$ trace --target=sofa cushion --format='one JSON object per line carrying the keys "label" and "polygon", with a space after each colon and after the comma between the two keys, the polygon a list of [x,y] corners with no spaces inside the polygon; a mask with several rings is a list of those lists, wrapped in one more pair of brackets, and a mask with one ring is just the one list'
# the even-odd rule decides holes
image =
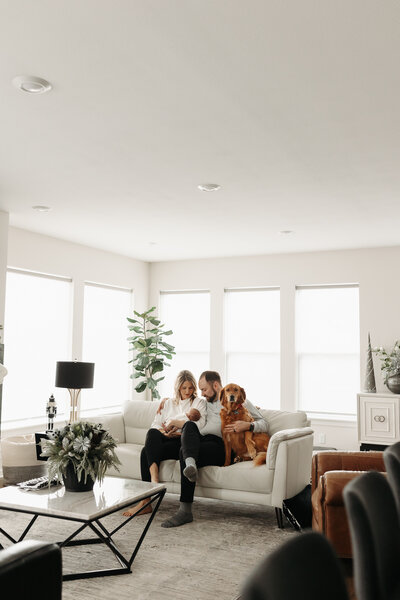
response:
{"label": "sofa cushion", "polygon": [[124,411],[125,433],[125,439],[127,443],[140,444],[144,445],[146,434],[152,423],[159,405],[159,401],[130,401],[125,404]]}
{"label": "sofa cushion", "polygon": [[[114,468],[109,469],[106,474],[116,476],[141,480],[140,461],[141,450],[143,446],[139,444],[124,443],[126,444],[117,444],[116,453],[121,462],[119,466],[119,472]],[[179,461],[171,460],[161,461],[159,477],[161,482],[170,482],[174,480],[174,472],[176,464],[178,465],[178,482],[179,480]]]}
{"label": "sofa cushion", "polygon": [[263,493],[268,493],[272,490],[273,476],[273,471],[269,470],[265,465],[255,467],[252,461],[245,461],[226,467],[209,466],[199,469],[198,484],[204,487],[229,489],[233,490],[258,492]]}
{"label": "sofa cushion", "polygon": [[277,410],[271,410],[261,409],[260,412],[268,424],[268,434],[271,436],[277,432],[282,430],[299,428],[308,426],[307,414],[304,411],[288,412]]}

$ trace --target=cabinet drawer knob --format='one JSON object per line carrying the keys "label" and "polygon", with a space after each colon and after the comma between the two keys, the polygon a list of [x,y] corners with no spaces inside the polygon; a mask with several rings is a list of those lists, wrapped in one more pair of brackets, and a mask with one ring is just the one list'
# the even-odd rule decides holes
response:
{"label": "cabinet drawer knob", "polygon": [[384,422],[385,420],[385,416],[383,415],[375,415],[374,418],[375,421],[378,422]]}

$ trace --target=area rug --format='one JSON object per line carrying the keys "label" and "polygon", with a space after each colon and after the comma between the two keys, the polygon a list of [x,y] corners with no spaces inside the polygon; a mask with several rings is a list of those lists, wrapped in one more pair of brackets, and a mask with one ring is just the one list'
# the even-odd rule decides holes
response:
{"label": "area rug", "polygon": [[[286,522],[284,530],[277,528],[274,508],[218,500],[196,499],[194,505],[194,522],[175,529],[165,529],[160,526],[162,521],[176,511],[179,496],[167,493],[132,566],[132,574],[67,581],[63,583],[63,600],[153,600],[159,598],[165,600],[207,600],[233,600],[239,596],[242,585],[254,566],[265,556],[293,535],[300,535]],[[105,547],[94,545],[72,547],[63,550],[63,568],[65,573],[87,569],[118,567],[118,563]],[[39,517],[29,533],[28,538],[49,541],[60,541],[77,528],[72,524],[62,520]],[[126,556],[131,553],[148,515],[134,519],[115,536],[120,548]],[[0,526],[15,536],[21,533],[29,521],[28,515],[0,511]],[[117,513],[103,520],[104,524],[111,529],[119,524],[124,517]],[[5,546],[10,544],[1,534],[0,541]]]}

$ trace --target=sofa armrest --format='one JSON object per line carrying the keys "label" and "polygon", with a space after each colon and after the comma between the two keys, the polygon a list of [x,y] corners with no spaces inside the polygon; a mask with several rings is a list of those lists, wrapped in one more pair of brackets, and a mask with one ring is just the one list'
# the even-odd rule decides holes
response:
{"label": "sofa armrest", "polygon": [[124,418],[122,413],[117,413],[113,414],[109,414],[92,417],[90,419],[92,422],[101,423],[105,429],[107,429],[114,439],[119,443],[125,443],[126,439],[125,434],[125,425]]}
{"label": "sofa armrest", "polygon": [[322,504],[334,506],[344,506],[343,493],[344,487],[351,481],[363,473],[359,471],[328,471],[320,478],[320,488],[321,486],[320,499]]}
{"label": "sofa armrest", "polygon": [[329,471],[364,471],[375,470],[384,472],[385,470],[382,452],[373,451],[369,452],[361,451],[337,451],[335,452],[320,452],[314,455],[312,463],[312,493],[317,488],[320,477],[325,473]]}
{"label": "sofa armrest", "polygon": [[310,483],[311,471],[311,463],[313,444],[313,430],[309,428],[301,428],[301,429],[288,432],[276,432],[283,434],[277,437],[277,447],[275,463],[273,469],[273,479],[271,499],[271,505],[277,507],[282,507],[283,500],[291,498],[300,492]]}
{"label": "sofa armrest", "polygon": [[313,434],[313,430],[307,426],[303,428],[287,429],[279,431],[272,435],[268,446],[267,457],[267,465],[269,469],[275,469],[278,450],[280,444],[285,441],[304,437],[309,436]]}

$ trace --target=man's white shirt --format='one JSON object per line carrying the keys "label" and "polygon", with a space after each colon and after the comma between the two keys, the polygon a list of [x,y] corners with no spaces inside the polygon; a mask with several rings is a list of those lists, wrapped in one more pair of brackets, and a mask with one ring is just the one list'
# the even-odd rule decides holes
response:
{"label": "man's white shirt", "polygon": [[[221,407],[219,400],[215,400],[214,402],[206,402],[207,406],[207,414],[205,427],[199,428],[200,432],[203,436],[210,434],[216,435],[222,438],[221,425],[221,419],[220,415]],[[268,425],[257,408],[248,400],[245,400],[244,405],[254,419],[254,433],[268,433]]]}

